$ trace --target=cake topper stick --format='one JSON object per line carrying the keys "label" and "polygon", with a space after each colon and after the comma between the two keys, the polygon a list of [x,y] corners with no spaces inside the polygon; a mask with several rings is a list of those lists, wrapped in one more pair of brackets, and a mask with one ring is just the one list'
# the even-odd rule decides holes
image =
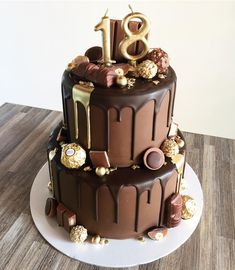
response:
{"label": "cake topper stick", "polygon": [[102,49],[102,60],[99,62],[107,66],[111,66],[111,65],[116,62],[113,60],[111,60],[110,51],[110,20],[108,16],[107,17],[108,10],[109,9],[107,9],[100,23],[95,26],[95,31],[97,31],[101,30],[102,32],[102,40],[103,44]]}
{"label": "cake topper stick", "polygon": [[[149,49],[149,45],[147,40],[145,36],[149,33],[150,27],[150,22],[148,18],[143,14],[138,12],[133,12],[133,8],[129,5],[130,10],[131,9],[132,13],[129,14],[123,19],[122,24],[122,28],[124,31],[126,35],[126,37],[120,42],[119,47],[121,53],[125,58],[134,62],[142,58],[148,53]],[[143,50],[137,55],[130,55],[128,52],[128,48],[129,46],[138,41],[142,41],[142,42],[144,46]],[[142,22],[141,27],[137,31],[133,32],[128,28],[129,22],[133,19],[140,19]]]}

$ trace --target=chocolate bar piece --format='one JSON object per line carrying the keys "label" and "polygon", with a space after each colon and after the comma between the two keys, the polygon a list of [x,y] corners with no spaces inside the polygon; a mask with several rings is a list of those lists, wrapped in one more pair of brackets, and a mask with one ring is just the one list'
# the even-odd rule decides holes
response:
{"label": "chocolate bar piece", "polygon": [[63,204],[59,203],[59,205],[57,207],[57,222],[59,226],[63,226],[64,224],[63,219],[63,215],[66,210],[67,210]]}
{"label": "chocolate bar piece", "polygon": [[63,219],[64,227],[69,233],[71,229],[71,227],[72,227],[76,225],[76,214],[68,210],[66,210],[63,214]]}
{"label": "chocolate bar piece", "polygon": [[[127,61],[120,52],[119,47],[120,42],[125,38],[125,34],[121,26],[122,22],[121,20],[112,20],[114,19],[110,20],[110,32],[111,54],[111,58],[117,61],[117,63],[123,62]],[[143,42],[139,41],[136,41],[128,47],[128,53],[131,55],[136,55],[140,53],[143,49]],[[141,22],[134,21],[130,21],[128,27],[129,25],[129,28],[133,33],[137,31],[141,26]],[[146,36],[146,40],[148,38],[147,34]]]}
{"label": "chocolate bar piece", "polygon": [[174,193],[166,202],[166,225],[168,228],[175,227],[179,224],[181,220],[182,202],[182,198],[180,194],[178,193]]}
{"label": "chocolate bar piece", "polygon": [[92,164],[95,167],[103,167],[107,168],[110,167],[110,164],[108,156],[106,151],[90,151],[89,153]]}
{"label": "chocolate bar piece", "polygon": [[94,83],[96,83],[102,86],[109,87],[114,84],[116,79],[117,75],[115,71],[116,69],[121,68],[124,70],[124,75],[128,70],[129,65],[127,64],[122,64],[114,65],[110,67],[105,67],[101,66],[101,67],[92,63],[82,62],[78,67],[73,69],[72,73],[78,76]]}
{"label": "chocolate bar piece", "polygon": [[57,207],[57,221],[59,226],[64,226],[65,229],[70,232],[71,228],[71,227],[76,225],[76,214],[69,210],[61,203],[59,203],[59,205]]}

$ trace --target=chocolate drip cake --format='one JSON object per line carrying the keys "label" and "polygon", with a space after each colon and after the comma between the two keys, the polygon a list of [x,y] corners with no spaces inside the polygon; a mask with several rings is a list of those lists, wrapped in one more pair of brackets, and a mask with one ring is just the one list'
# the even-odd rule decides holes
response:
{"label": "chocolate drip cake", "polygon": [[[176,88],[176,75],[173,69],[169,65],[168,55],[160,48],[149,49],[147,41],[148,32],[144,32],[149,23],[148,19],[141,13],[130,13],[122,22],[118,20],[109,20],[107,16],[102,17],[102,22],[106,22],[107,27],[103,28],[104,35],[108,33],[108,52],[104,42],[103,48],[95,46],[87,50],[85,55],[76,57],[68,66],[63,75],[62,82],[62,93],[64,120],[55,128],[50,137],[48,147],[48,160],[50,176],[50,188],[53,195],[47,200],[45,211],[47,216],[55,217],[59,225],[64,227],[70,234],[71,240],[77,242],[84,242],[88,235],[111,238],[122,239],[143,236],[146,232],[152,239],[157,240],[159,235],[165,237],[167,228],[176,227],[181,221],[182,199],[179,193],[180,183],[184,173],[185,159],[185,146],[184,139],[176,124],[172,121]],[[132,33],[143,34],[138,40],[136,38],[125,46],[125,41],[130,38],[126,26]],[[142,23],[132,21],[128,23],[129,18],[141,18]],[[95,30],[100,30],[100,23]]]}

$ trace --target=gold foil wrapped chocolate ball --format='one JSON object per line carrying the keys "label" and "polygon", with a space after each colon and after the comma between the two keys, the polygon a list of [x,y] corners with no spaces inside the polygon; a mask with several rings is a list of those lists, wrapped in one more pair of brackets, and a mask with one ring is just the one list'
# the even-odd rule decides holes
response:
{"label": "gold foil wrapped chocolate ball", "polygon": [[178,135],[175,139],[176,142],[181,149],[185,144],[183,140],[182,140]]}
{"label": "gold foil wrapped chocolate ball", "polygon": [[190,196],[186,195],[182,195],[182,219],[190,219],[195,215],[196,211],[196,203],[194,199]]}
{"label": "gold foil wrapped chocolate ball", "polygon": [[82,243],[86,240],[88,236],[87,229],[80,225],[76,225],[78,226],[75,226],[71,229],[70,234],[70,238],[72,242],[78,243]]}
{"label": "gold foil wrapped chocolate ball", "polygon": [[96,174],[100,177],[104,176],[106,173],[106,168],[104,167],[97,167],[95,171]]}
{"label": "gold foil wrapped chocolate ball", "polygon": [[61,158],[61,162],[65,167],[73,169],[77,169],[81,167],[85,162],[86,158],[86,153],[84,149],[79,145],[74,143],[70,143],[72,144],[64,144],[62,147]]}
{"label": "gold foil wrapped chocolate ball", "polygon": [[175,140],[171,139],[167,139],[162,143],[161,148],[161,149],[165,155],[165,156],[170,157],[172,157],[178,154],[179,152],[179,147],[177,143],[176,144]]}
{"label": "gold foil wrapped chocolate ball", "polygon": [[158,70],[157,66],[153,61],[149,60],[146,60],[144,61],[137,66],[137,71],[138,75],[146,79],[151,79],[156,75]]}
{"label": "gold foil wrapped chocolate ball", "polygon": [[124,87],[128,84],[128,80],[127,79],[124,75],[124,70],[120,68],[119,68],[115,70],[115,72],[117,75],[116,82],[118,86],[122,88],[123,87]]}

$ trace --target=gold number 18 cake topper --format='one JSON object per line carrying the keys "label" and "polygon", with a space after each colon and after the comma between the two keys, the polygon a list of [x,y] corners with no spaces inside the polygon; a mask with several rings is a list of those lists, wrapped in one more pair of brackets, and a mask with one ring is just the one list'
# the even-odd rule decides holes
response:
{"label": "gold number 18 cake topper", "polygon": [[[138,12],[135,12],[131,11],[133,12],[129,14],[123,19],[122,23],[122,27],[126,35],[126,37],[120,42],[119,47],[120,51],[125,58],[129,60],[136,61],[142,58],[148,53],[149,49],[149,45],[147,40],[145,36],[149,33],[150,27],[150,22],[148,18],[143,14]],[[130,55],[128,52],[128,47],[137,41],[142,41],[142,42],[144,46],[143,50],[137,55]],[[129,22],[133,19],[140,19],[142,22],[141,27],[137,31],[133,32],[128,28]],[[131,10],[132,10],[130,6],[129,6]]]}

